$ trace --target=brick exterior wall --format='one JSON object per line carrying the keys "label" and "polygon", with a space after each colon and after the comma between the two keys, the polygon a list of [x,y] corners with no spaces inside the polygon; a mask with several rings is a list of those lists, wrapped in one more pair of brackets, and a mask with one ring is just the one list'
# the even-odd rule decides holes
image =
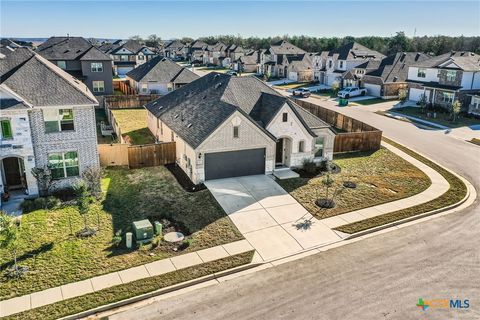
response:
{"label": "brick exterior wall", "polygon": [[439,84],[447,85],[456,86],[460,87],[461,85],[463,72],[461,70],[457,70],[456,72],[456,76],[454,81],[448,81],[447,78],[447,71],[449,71],[450,70],[440,69],[438,75],[439,80]]}
{"label": "brick exterior wall", "polygon": [[394,98],[398,97],[399,93],[399,90],[403,89],[408,91],[408,84],[404,82],[400,83],[387,83],[383,85],[382,92],[382,97],[385,98]]}
{"label": "brick exterior wall", "polygon": [[[74,151],[78,154],[80,176],[88,167],[100,167],[99,158],[97,147],[97,142],[95,118],[94,107],[89,105],[88,107],[74,107],[74,131],[50,133],[45,132],[43,113],[41,108],[36,108],[30,111],[30,124],[36,164],[40,168],[45,167],[48,163],[48,155],[52,153]],[[56,180],[51,188],[56,189],[70,187],[79,178],[75,177]]]}

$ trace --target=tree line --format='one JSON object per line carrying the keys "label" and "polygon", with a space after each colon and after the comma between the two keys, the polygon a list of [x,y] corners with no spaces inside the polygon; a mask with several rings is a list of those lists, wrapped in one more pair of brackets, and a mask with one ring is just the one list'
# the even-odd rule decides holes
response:
{"label": "tree line", "polygon": [[[271,44],[281,40],[285,40],[303,49],[308,52],[318,52],[331,50],[353,41],[386,55],[402,51],[415,51],[424,52],[433,55],[437,55],[452,51],[471,51],[480,54],[480,36],[474,36],[469,37],[461,36],[445,36],[441,35],[416,37],[407,37],[404,32],[397,32],[394,36],[388,37],[369,36],[355,37],[350,36],[344,37],[314,37],[302,35],[300,36],[289,36],[289,35],[270,37],[243,37],[239,35],[222,35],[203,37],[198,39],[210,44],[214,44],[220,41],[228,45],[235,44],[245,48],[260,49],[267,49]],[[155,35],[151,35],[144,41],[149,45],[155,46],[161,42],[160,38]],[[189,44],[195,40],[193,38],[185,37],[178,40]],[[131,38],[139,40],[140,36],[135,36]]]}

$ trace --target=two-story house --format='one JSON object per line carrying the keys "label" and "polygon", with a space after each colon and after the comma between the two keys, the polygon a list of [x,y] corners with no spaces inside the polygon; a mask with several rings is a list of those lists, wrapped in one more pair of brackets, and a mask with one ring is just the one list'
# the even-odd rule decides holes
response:
{"label": "two-story house", "polygon": [[113,61],[113,65],[115,74],[121,77],[125,76],[126,73],[130,71],[136,67],[157,56],[157,52],[152,48],[148,47],[137,40],[129,40],[127,41],[118,43],[118,45],[111,48],[106,52],[112,57]]}
{"label": "two-story house", "polygon": [[223,60],[226,56],[226,50],[228,46],[222,42],[217,42],[216,44],[209,46],[208,55],[208,59],[207,63],[212,64],[219,66],[221,66]]}
{"label": "two-story house", "polygon": [[199,78],[199,76],[186,68],[182,67],[169,59],[160,57],[156,57],[132,70],[126,74],[126,78],[132,87],[140,94],[159,94],[164,95],[174,90]]}
{"label": "two-story house", "polygon": [[449,109],[455,100],[459,100],[462,104],[462,109],[466,111],[476,93],[480,91],[480,55],[470,52],[456,52],[452,51],[414,64],[408,68],[408,73],[407,80],[409,84],[409,100],[419,101],[424,94],[426,101],[434,105]]}
{"label": "two-story house", "polygon": [[208,57],[208,49],[209,45],[203,41],[199,40],[196,40],[189,45],[189,53],[188,55],[190,62],[195,63],[201,63],[201,64],[205,63],[204,58],[204,57]]}
{"label": "two-story house", "polygon": [[260,57],[260,64],[258,72],[260,74],[267,75],[270,77],[288,78],[288,60],[296,59],[300,59],[306,52],[303,50],[284,40],[282,40],[273,44],[266,50],[261,52]]}
{"label": "two-story house", "polygon": [[370,49],[355,42],[351,42],[328,52],[328,54],[324,53],[320,55],[324,60],[321,64],[325,66],[317,72],[319,73],[318,78],[321,84],[324,84],[330,86],[335,82],[342,86],[343,82],[343,78],[347,73],[349,71],[369,60],[382,60],[385,56],[378,52]]}
{"label": "two-story house", "polygon": [[[351,72],[355,72],[355,75],[359,77],[358,85],[367,89],[368,95],[389,99],[398,98],[401,90],[407,92],[409,86],[407,80],[409,67],[413,64],[420,63],[430,58],[428,55],[418,52],[400,52],[388,56],[381,60],[377,67],[373,60],[372,60],[354,68]],[[359,74],[356,73],[362,69],[366,72]],[[372,71],[368,68],[376,66]],[[344,86],[346,80],[347,76],[344,76]],[[365,66],[364,70],[360,66]]]}
{"label": "two-story house", "polygon": [[187,59],[188,53],[188,46],[180,41],[178,40],[175,40],[171,41],[163,47],[163,56],[170,59],[175,60],[183,60]]}
{"label": "two-story house", "polygon": [[18,193],[30,196],[37,196],[43,187],[32,174],[32,168],[50,168],[53,179],[51,190],[70,187],[85,170],[90,167],[99,168],[94,106],[98,105],[96,98],[84,84],[51,62],[26,48],[19,48],[14,51],[2,54],[0,58],[0,121],[1,125],[0,148],[0,192]]}
{"label": "two-story house", "polygon": [[112,66],[112,61],[111,57],[101,51],[84,38],[80,37],[51,37],[37,48],[37,51],[41,56],[50,61],[71,75],[85,83],[89,90],[96,95],[108,95],[113,93]]}

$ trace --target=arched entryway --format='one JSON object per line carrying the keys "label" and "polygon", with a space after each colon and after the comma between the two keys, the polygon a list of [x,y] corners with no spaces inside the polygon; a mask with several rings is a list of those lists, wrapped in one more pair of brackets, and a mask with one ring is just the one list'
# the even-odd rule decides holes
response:
{"label": "arched entryway", "polygon": [[24,159],[20,157],[10,156],[1,159],[0,166],[0,171],[2,183],[4,187],[4,191],[20,191],[25,192],[28,188],[26,176]]}

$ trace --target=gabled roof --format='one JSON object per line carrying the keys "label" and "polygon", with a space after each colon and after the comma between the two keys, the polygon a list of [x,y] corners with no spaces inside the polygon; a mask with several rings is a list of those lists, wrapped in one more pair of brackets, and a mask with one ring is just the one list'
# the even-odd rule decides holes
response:
{"label": "gabled roof", "polygon": [[182,67],[171,60],[159,57],[157,57],[148,61],[127,73],[127,76],[138,82],[145,81],[157,81],[163,83],[168,83],[172,82],[181,83],[189,83],[199,78],[199,76],[187,69]]}
{"label": "gabled roof", "polygon": [[130,39],[123,44],[119,46],[118,46],[112,50],[111,49],[111,54],[115,54],[120,50],[123,48],[133,53],[134,54],[136,54],[146,47],[146,46],[141,43],[140,41],[136,40]]}
{"label": "gabled roof", "polygon": [[166,51],[167,50],[177,50],[182,49],[185,45],[185,44],[178,40],[173,40],[164,47]]}
{"label": "gabled roof", "polygon": [[465,71],[480,71],[480,55],[476,54],[472,52],[457,52],[453,51],[437,56],[433,57],[429,59],[412,65],[416,67],[436,68],[459,69]]}
{"label": "gabled roof", "polygon": [[[21,97],[27,103],[34,106],[58,106],[81,105],[97,105],[98,101],[84,84],[41,56],[32,52],[29,58],[25,59],[26,55],[19,48],[10,54],[14,57],[6,57],[0,60],[0,69],[5,70],[8,68],[3,65],[12,66],[8,61],[23,61],[8,72],[2,77],[1,84]],[[16,54],[20,54],[22,58],[15,58]]]}
{"label": "gabled roof", "polygon": [[338,60],[356,60],[373,59],[380,60],[384,58],[384,55],[374,50],[368,48],[355,42],[351,42],[344,45],[329,52],[328,56],[336,56]]}
{"label": "gabled roof", "polygon": [[31,58],[35,54],[31,50],[27,48],[22,47],[15,50],[8,49],[2,52],[3,56],[0,60],[0,83],[10,76],[19,67],[25,62]]}
{"label": "gabled roof", "polygon": [[251,52],[246,55],[242,56],[238,59],[240,62],[240,63],[248,65],[251,64],[257,64],[259,61],[260,56],[259,55],[258,51],[255,51]]}
{"label": "gabled roof", "polygon": [[93,46],[79,59],[82,61],[99,61],[99,60],[103,61],[107,60],[111,60],[110,56],[109,56],[101,51],[97,48]]}
{"label": "gabled roof", "polygon": [[381,61],[377,69],[366,73],[364,78],[367,83],[369,77],[377,77],[381,79],[383,83],[396,82],[403,82],[407,80],[408,73],[408,69],[412,64],[421,62],[430,59],[428,55],[418,52],[401,52],[388,56]]}
{"label": "gabled roof", "polygon": [[[236,111],[241,113],[268,136],[275,140],[276,138],[269,133],[266,128],[270,122],[282,107],[287,103],[297,115],[311,135],[315,136],[306,121],[313,124],[312,115],[303,113],[297,109],[295,104],[284,97],[255,77],[234,77],[213,72],[154,101],[147,104],[146,108],[161,120],[192,147],[196,148],[217,128]],[[330,126],[319,119],[315,122],[315,127],[321,122],[325,128]],[[304,120],[304,116],[310,118]]]}
{"label": "gabled roof", "polygon": [[282,40],[275,43],[270,46],[269,51],[274,54],[281,55],[288,55],[303,54],[307,52],[302,49],[301,49],[290,43],[284,40]]}
{"label": "gabled roof", "polygon": [[217,43],[211,46],[210,47],[210,51],[218,51],[222,52],[226,50],[228,46],[222,42],[217,42]]}
{"label": "gabled roof", "polygon": [[[51,37],[37,48],[37,52],[42,56],[48,60],[80,60],[87,52],[91,51],[90,56],[96,55],[99,61],[111,60],[111,58],[101,52],[88,41],[81,37]],[[94,48],[93,52],[90,50]]]}
{"label": "gabled roof", "polygon": [[190,44],[190,48],[194,50],[196,49],[199,50],[203,50],[207,48],[208,48],[208,44],[200,40],[197,40]]}

